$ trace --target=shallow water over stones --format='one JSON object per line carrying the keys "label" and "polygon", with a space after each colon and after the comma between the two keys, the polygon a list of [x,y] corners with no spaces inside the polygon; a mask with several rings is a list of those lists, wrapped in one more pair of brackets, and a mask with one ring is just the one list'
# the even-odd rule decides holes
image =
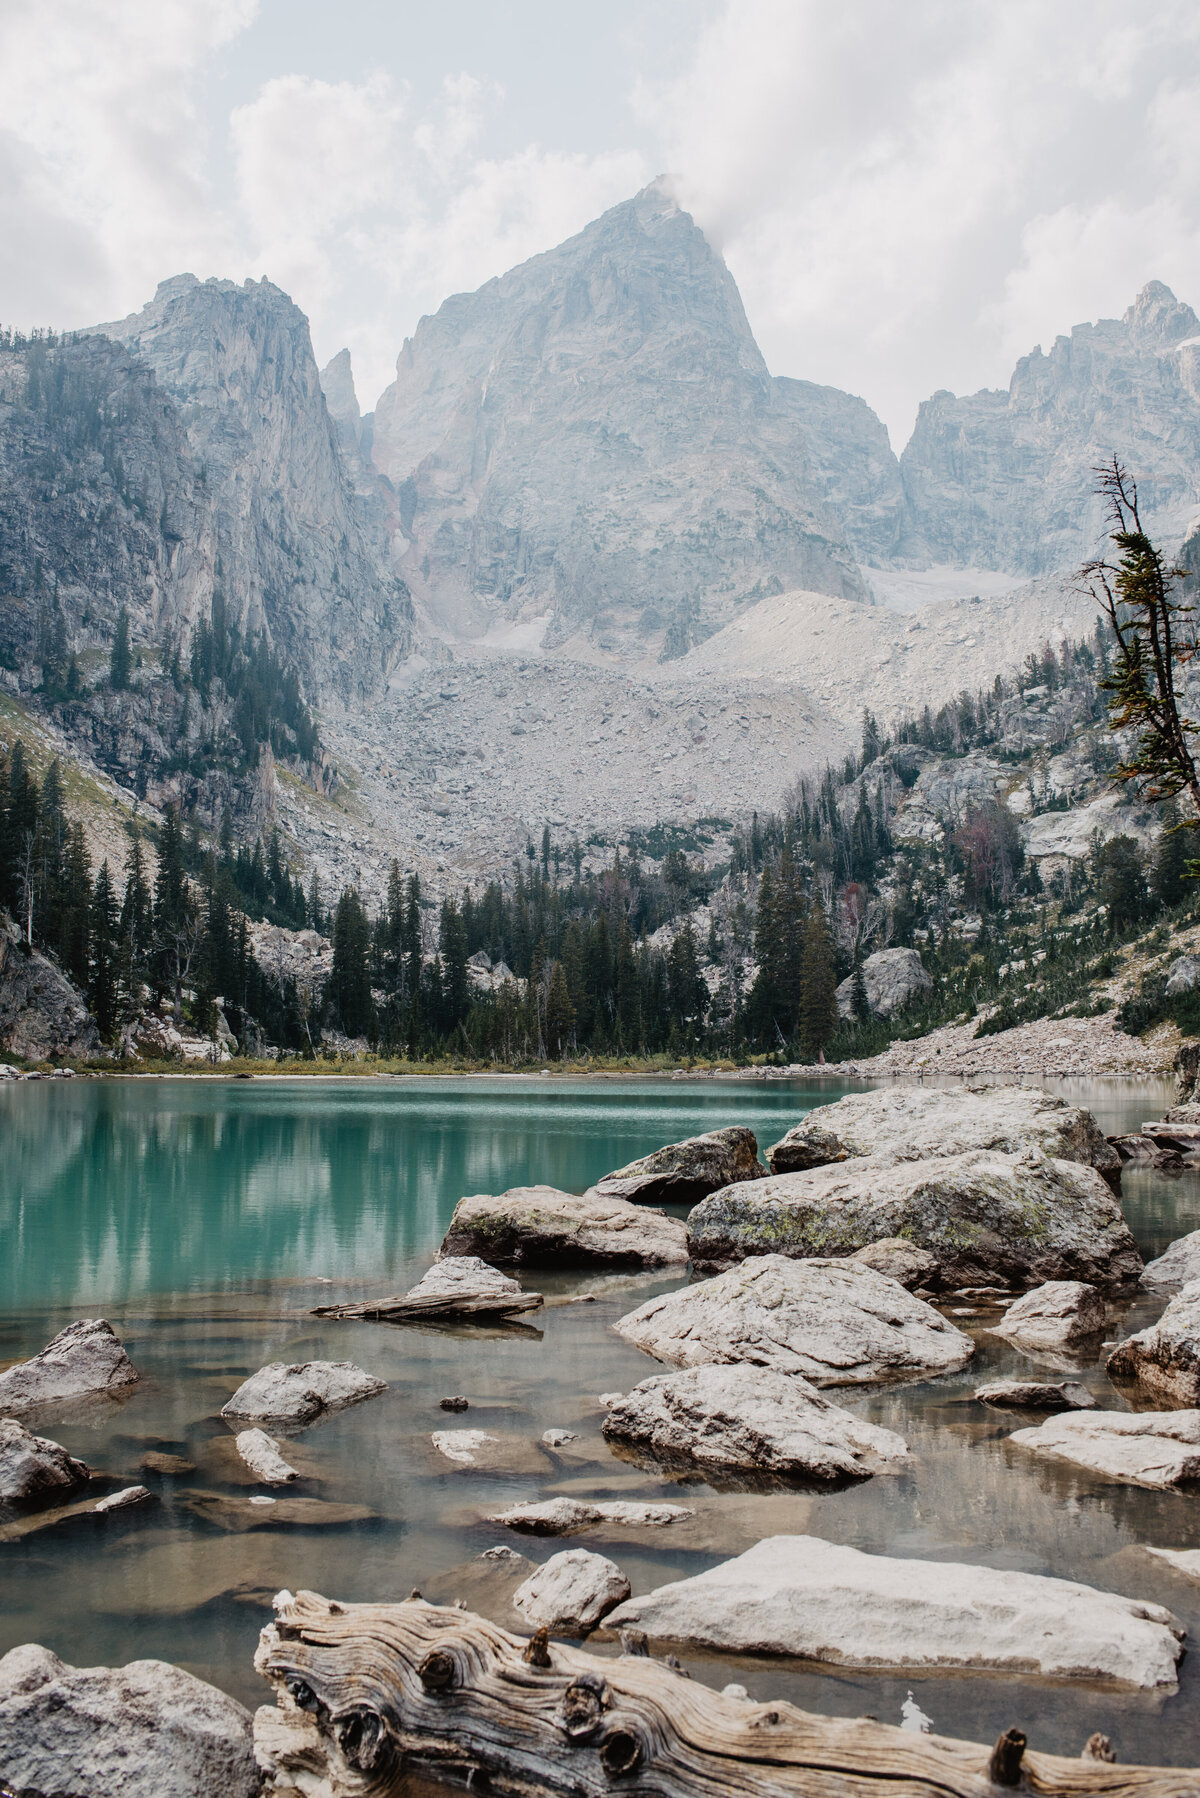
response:
{"label": "shallow water over stones", "polygon": [[[403,1325],[313,1318],[312,1306],[402,1290],[426,1269],[459,1195],[541,1180],[574,1190],[662,1144],[721,1124],[748,1123],[767,1144],[811,1106],[846,1090],[744,1082],[547,1082],[33,1083],[0,1092],[0,1363],[31,1354],[74,1316],[107,1315],[144,1377],[124,1395],[24,1420],[111,1479],[94,1493],[144,1483],[155,1501],[104,1517],[80,1514],[0,1543],[0,1651],[32,1639],[80,1666],[154,1656],[178,1662],[254,1705],[266,1695],[250,1668],[254,1642],[275,1589],[309,1587],[346,1600],[408,1595],[459,1599],[517,1628],[511,1593],[562,1544],[510,1532],[483,1519],[521,1501],[554,1498],[684,1504],[696,1514],[669,1527],[591,1527],[585,1547],[618,1563],[638,1593],[710,1567],[771,1534],[809,1534],[877,1553],[985,1563],[1079,1580],[1170,1607],[1190,1632],[1178,1696],[1166,1699],[1006,1677],[862,1675],[697,1653],[685,1656],[695,1677],[831,1712],[897,1721],[910,1689],[939,1731],[989,1740],[1017,1724],[1037,1747],[1076,1754],[1093,1729],[1109,1734],[1123,1759],[1200,1762],[1200,1584],[1137,1545],[1200,1551],[1197,1496],[1130,1488],[1008,1446],[1007,1436],[1036,1417],[988,1409],[971,1394],[991,1378],[1080,1379],[1108,1408],[1128,1408],[1103,1373],[1103,1348],[1066,1368],[1021,1352],[987,1330],[1000,1316],[981,1301],[952,1321],[978,1338],[978,1355],[960,1374],[875,1392],[839,1391],[838,1402],[908,1440],[911,1466],[841,1491],[744,1493],[648,1475],[606,1448],[598,1393],[625,1390],[661,1369],[611,1330],[617,1318],[679,1281],[671,1275],[540,1273],[545,1308],[512,1325]],[[299,1478],[282,1489],[257,1484],[217,1413],[246,1375],[269,1361],[348,1360],[387,1381],[386,1393],[280,1441]],[[1125,1171],[1122,1204],[1145,1255],[1200,1224],[1200,1172]],[[1162,1113],[1169,1083],[1058,1085],[1113,1132]],[[470,1408],[452,1421],[496,1439],[477,1461],[450,1461],[432,1446],[446,1394],[466,1394]],[[1111,1307],[1106,1341],[1154,1321],[1168,1293]],[[517,1555],[478,1559],[506,1537]],[[575,1435],[555,1449],[542,1440],[554,1429]]]}

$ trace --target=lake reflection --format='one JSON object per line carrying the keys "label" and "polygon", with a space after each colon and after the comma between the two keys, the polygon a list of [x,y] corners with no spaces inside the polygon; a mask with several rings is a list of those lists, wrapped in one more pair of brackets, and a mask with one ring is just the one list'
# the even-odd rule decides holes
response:
{"label": "lake reflection", "polygon": [[[253,1705],[264,1698],[250,1661],[271,1591],[304,1585],[347,1600],[405,1595],[414,1584],[435,1599],[463,1598],[503,1620],[516,1577],[476,1558],[504,1534],[484,1518],[509,1502],[567,1492],[593,1497],[669,1497],[695,1508],[695,1519],[659,1533],[573,1539],[618,1559],[638,1590],[710,1566],[767,1534],[810,1532],[872,1551],[974,1561],[1070,1577],[1168,1605],[1200,1639],[1200,1591],[1136,1546],[1200,1547],[1195,1497],[1135,1491],[1034,1460],[1005,1440],[1022,1421],[983,1411],[969,1396],[982,1379],[1036,1368],[973,1318],[979,1353],[964,1374],[876,1393],[836,1396],[909,1440],[912,1470],[829,1495],[715,1493],[702,1480],[680,1486],[614,1459],[600,1437],[599,1391],[627,1388],[656,1367],[611,1331],[618,1316],[672,1279],[548,1276],[536,1282],[552,1302],[591,1292],[592,1304],[549,1303],[531,1331],[439,1330],[313,1319],[310,1307],[334,1297],[401,1287],[427,1267],[459,1195],[541,1180],[578,1191],[604,1171],[667,1141],[725,1123],[749,1123],[765,1147],[808,1109],[846,1089],[735,1082],[85,1082],[0,1087],[0,1359],[28,1355],[73,1315],[108,1315],[145,1377],[121,1405],[36,1423],[98,1469],[154,1488],[157,1505],[111,1528],[69,1526],[0,1545],[0,1650],[33,1639],[84,1665],[158,1655],[190,1666]],[[1037,1747],[1076,1754],[1094,1728],[1112,1735],[1122,1758],[1197,1763],[1200,1665],[1194,1653],[1182,1665],[1180,1695],[1168,1700],[1010,1679],[863,1676],[689,1653],[695,1677],[831,1712],[895,1720],[910,1687],[939,1730],[987,1740],[1017,1723]],[[259,1509],[245,1531],[249,1490],[216,1412],[239,1380],[266,1360],[353,1359],[390,1382],[386,1395],[301,1434],[289,1448],[305,1496],[367,1507],[370,1517],[324,1530],[284,1528]],[[1125,1174],[1124,1207],[1145,1253],[1200,1224],[1200,1175]],[[1110,1130],[1134,1127],[1170,1102],[1170,1083],[1060,1083]],[[504,1467],[492,1473],[446,1464],[430,1448],[431,1430],[478,1426],[502,1438]],[[1161,1300],[1115,1308],[1110,1335],[1150,1321]],[[1104,1405],[1122,1405],[1097,1363],[1082,1372]],[[578,1442],[552,1453],[539,1440],[548,1427],[574,1429]],[[457,1391],[470,1396],[469,1414],[448,1419],[437,1400]],[[516,1550],[542,1561],[561,1544],[512,1537]],[[175,1473],[144,1471],[147,1452],[180,1457]]]}

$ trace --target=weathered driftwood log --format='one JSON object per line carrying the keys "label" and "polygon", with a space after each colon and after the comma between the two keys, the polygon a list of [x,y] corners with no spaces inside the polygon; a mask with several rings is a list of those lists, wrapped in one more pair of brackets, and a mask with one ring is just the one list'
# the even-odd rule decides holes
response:
{"label": "weathered driftwood log", "polygon": [[1196,1798],[1200,1770],[1123,1767],[1095,1758],[1095,1737],[1077,1761],[1026,1751],[1023,1732],[1012,1728],[991,1748],[880,1724],[810,1715],[786,1703],[764,1704],[722,1695],[639,1653],[610,1659],[548,1641],[543,1630],[527,1641],[460,1609],[434,1606],[419,1599],[392,1605],[340,1605],[303,1591],[276,1599],[278,1622],[263,1630],[255,1665],[276,1689],[277,1707],[263,1706],[255,1720],[256,1751],[273,1780],[267,1791],[362,1798],[399,1798],[410,1772],[519,1798],[548,1793],[593,1798],[615,1791],[671,1798],[997,1798],[997,1784],[1058,1798]]}
{"label": "weathered driftwood log", "polygon": [[405,1294],[357,1303],[317,1307],[312,1314],[324,1317],[374,1319],[392,1321],[439,1321],[465,1317],[491,1316],[501,1320],[542,1307],[542,1294],[522,1289],[515,1279],[476,1257],[458,1257],[435,1263],[418,1284]]}

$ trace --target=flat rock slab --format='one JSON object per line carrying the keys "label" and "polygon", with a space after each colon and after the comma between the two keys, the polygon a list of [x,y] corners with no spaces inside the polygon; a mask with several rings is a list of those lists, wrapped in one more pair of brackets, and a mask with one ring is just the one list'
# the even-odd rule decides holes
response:
{"label": "flat rock slab", "polygon": [[1104,1301],[1094,1286],[1080,1281],[1048,1281],[1022,1296],[1009,1307],[1002,1321],[991,1326],[991,1333],[1000,1335],[1021,1349],[1040,1350],[1059,1350],[1069,1348],[1100,1334],[1104,1329],[1106,1317]]}
{"label": "flat rock slab", "polygon": [[1065,1461],[1120,1482],[1155,1489],[1171,1488],[1200,1479],[1200,1409],[1169,1412],[1122,1413],[1105,1411],[1073,1413],[1051,1418],[1040,1425],[1015,1432],[1008,1441],[1050,1458]]}
{"label": "flat rock slab", "polygon": [[340,1528],[374,1519],[379,1514],[362,1504],[330,1502],[310,1497],[259,1498],[213,1492],[192,1491],[180,1495],[180,1502],[196,1517],[226,1532],[243,1533],[253,1530],[287,1528]]}
{"label": "flat rock slab", "polygon": [[1042,1411],[1085,1410],[1097,1408],[1097,1401],[1087,1388],[1076,1382],[1040,1382],[1009,1379],[995,1381],[976,1389],[974,1396],[976,1400],[997,1408],[1022,1409]]}
{"label": "flat rock slab", "polygon": [[13,1649],[0,1660],[0,1779],[17,1792],[115,1798],[257,1798],[262,1779],[254,1757],[250,1713],[229,1696],[179,1668],[160,1661],[140,1660],[117,1669],[70,1667],[45,1648],[30,1644]]}
{"label": "flat rock slab", "polygon": [[746,1363],[804,1377],[816,1385],[857,1384],[955,1371],[973,1356],[975,1344],[932,1307],[872,1268],[847,1260],[796,1260],[770,1253],[750,1258],[723,1274],[651,1300],[619,1321],[614,1328],[625,1338],[667,1364],[693,1367],[713,1363]]}
{"label": "flat rock slab", "polygon": [[290,1483],[299,1477],[298,1471],[289,1464],[280,1453],[278,1443],[263,1430],[255,1428],[239,1432],[235,1438],[236,1449],[242,1460],[259,1481],[273,1485]]}
{"label": "flat rock slab", "polygon": [[654,1638],[743,1653],[789,1655],[844,1667],[907,1670],[974,1670],[1096,1681],[1165,1692],[1175,1691],[1184,1630],[1168,1610],[1064,1580],[991,1567],[872,1555],[807,1535],[769,1537],[738,1558],[620,1605],[607,1619],[608,1628],[638,1627]]}
{"label": "flat rock slab", "polygon": [[3,1418],[0,1422],[0,1501],[23,1501],[56,1491],[63,1492],[77,1488],[90,1478],[90,1470],[86,1464],[69,1455],[57,1442],[31,1434],[17,1419]]}
{"label": "flat rock slab", "polygon": [[346,1318],[367,1318],[394,1321],[423,1321],[458,1317],[519,1315],[542,1307],[542,1294],[524,1291],[517,1281],[476,1256],[464,1255],[437,1261],[414,1287],[402,1296],[348,1305],[317,1307],[313,1315]]}
{"label": "flat rock slab", "polygon": [[752,1131],[742,1126],[717,1130],[664,1147],[601,1178],[590,1191],[599,1198],[654,1203],[673,1201],[694,1204],[710,1193],[725,1186],[764,1177],[768,1170],[759,1163],[757,1139]]}
{"label": "flat rock slab", "polygon": [[907,1445],[899,1435],[863,1420],[831,1401],[801,1376],[752,1365],[706,1365],[647,1379],[610,1407],[602,1427],[606,1440],[641,1453],[666,1467],[688,1465],[702,1470],[747,1472],[826,1481],[865,1477],[907,1461]]}
{"label": "flat rock slab", "polygon": [[460,1199],[439,1252],[441,1257],[479,1256],[490,1262],[577,1266],[596,1264],[645,1267],[683,1265],[688,1260],[687,1229],[681,1220],[623,1200],[570,1194],[542,1184],[510,1190],[501,1195],[476,1195]]}
{"label": "flat rock slab", "polygon": [[630,1583],[616,1564],[607,1558],[582,1549],[559,1551],[518,1587],[513,1597],[513,1608],[535,1628],[544,1627],[556,1635],[583,1636],[592,1631],[612,1608],[630,1595]]}
{"label": "flat rock slab", "polygon": [[1018,1155],[1033,1146],[1049,1157],[1088,1164],[1111,1173],[1120,1167],[1120,1157],[1106,1140],[1090,1112],[1034,1087],[998,1086],[974,1090],[963,1087],[926,1089],[907,1085],[848,1095],[833,1103],[815,1108],[766,1153],[772,1174],[798,1171],[853,1157],[870,1156],[882,1165],[989,1150]]}
{"label": "flat rock slab", "polygon": [[1165,1401],[1182,1406],[1200,1406],[1200,1279],[1189,1282],[1168,1304],[1157,1324],[1122,1341],[1109,1355],[1105,1367],[1113,1380],[1134,1382],[1142,1393],[1159,1402]]}
{"label": "flat rock slab", "polygon": [[1200,1230],[1196,1230],[1171,1243],[1163,1255],[1147,1263],[1142,1275],[1142,1284],[1147,1287],[1177,1285],[1182,1286],[1200,1278]]}
{"label": "flat rock slab", "polygon": [[102,1319],[85,1319],[71,1323],[30,1360],[16,1365],[0,1373],[0,1412],[21,1411],[42,1404],[119,1391],[135,1383],[140,1377],[108,1322]]}
{"label": "flat rock slab", "polygon": [[553,1464],[541,1445],[514,1433],[499,1434],[479,1428],[433,1432],[430,1440],[441,1464],[474,1469],[481,1472],[536,1476],[550,1473]]}
{"label": "flat rock slab", "polygon": [[723,1189],[694,1208],[688,1221],[691,1256],[700,1266],[725,1266],[747,1255],[777,1252],[798,1258],[848,1256],[884,1238],[904,1238],[935,1257],[942,1287],[994,1285],[1023,1287],[1049,1280],[1082,1280],[1106,1292],[1134,1288],[1143,1269],[1140,1254],[1110,1187],[1095,1169],[1075,1161],[1049,1158],[1033,1147],[1019,1154],[986,1150],[919,1160],[865,1157]]}
{"label": "flat rock slab", "polygon": [[310,1423],[326,1413],[359,1403],[387,1391],[386,1383],[349,1362],[315,1361],[297,1364],[268,1364],[246,1380],[221,1410],[221,1417],[297,1427]]}
{"label": "flat rock slab", "polygon": [[1142,1547],[1145,1552],[1168,1564],[1172,1569],[1195,1581],[1200,1582],[1200,1550],[1171,1550],[1144,1544]]}
{"label": "flat rock slab", "polygon": [[523,1533],[544,1536],[557,1536],[577,1533],[603,1525],[625,1528],[665,1527],[692,1517],[696,1514],[689,1508],[668,1503],[641,1503],[621,1501],[591,1503],[567,1497],[558,1497],[549,1500],[523,1503],[487,1517],[485,1521]]}

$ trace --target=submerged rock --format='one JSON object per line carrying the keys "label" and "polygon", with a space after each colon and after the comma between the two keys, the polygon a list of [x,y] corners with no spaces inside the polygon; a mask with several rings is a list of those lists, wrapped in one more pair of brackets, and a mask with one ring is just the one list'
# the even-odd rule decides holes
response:
{"label": "submerged rock", "polygon": [[798,1258],[848,1256],[885,1238],[902,1237],[935,1257],[943,1286],[1020,1285],[1067,1279],[1085,1280],[1105,1291],[1124,1291],[1135,1284],[1143,1268],[1136,1244],[1109,1186],[1094,1168],[1029,1150],[1019,1155],[986,1150],[911,1162],[857,1156],[837,1165],[782,1175],[715,1193],[693,1210],[688,1221],[691,1258],[702,1267],[723,1266],[749,1255],[774,1252]]}
{"label": "submerged rock", "polygon": [[1002,1379],[987,1384],[975,1390],[974,1399],[994,1407],[1046,1411],[1097,1409],[1097,1401],[1087,1388],[1076,1382],[1043,1382]]}
{"label": "submerged rock", "polygon": [[373,1520],[378,1514],[369,1507],[358,1503],[327,1501],[312,1497],[285,1496],[279,1497],[234,1495],[218,1492],[192,1491],[180,1495],[180,1501],[192,1514],[205,1522],[231,1534],[261,1529],[273,1530],[288,1527],[311,1529],[339,1528]]}
{"label": "submerged rock", "polygon": [[992,1326],[990,1331],[1013,1342],[1017,1347],[1034,1350],[1057,1350],[1071,1347],[1099,1334],[1104,1329],[1106,1314],[1104,1302],[1094,1286],[1083,1282],[1060,1280],[1047,1282],[1025,1294],[1009,1307],[1002,1321]]}
{"label": "submerged rock", "polygon": [[460,1255],[436,1262],[416,1285],[404,1295],[359,1303],[315,1308],[314,1315],[345,1318],[367,1318],[394,1321],[416,1321],[476,1315],[515,1315],[542,1307],[542,1294],[523,1290],[518,1282],[476,1256]]}
{"label": "submerged rock", "polygon": [[513,1598],[514,1607],[535,1627],[544,1627],[554,1634],[582,1636],[593,1630],[605,1615],[630,1594],[630,1583],[613,1561],[584,1549],[559,1551],[519,1586]]}
{"label": "submerged rock", "polygon": [[789,1173],[853,1157],[870,1156],[880,1165],[953,1156],[986,1149],[1016,1156],[1033,1147],[1049,1158],[1081,1162],[1111,1173],[1119,1169],[1120,1158],[1109,1145],[1090,1112],[1036,1088],[1001,1086],[982,1089],[899,1086],[849,1095],[813,1110],[768,1151],[767,1158],[773,1174]]}
{"label": "submerged rock", "polygon": [[299,1426],[310,1423],[326,1413],[365,1401],[388,1390],[385,1382],[348,1362],[314,1361],[297,1364],[270,1363],[244,1381],[221,1411],[221,1416],[230,1419],[254,1419],[261,1423]]}
{"label": "submerged rock", "polygon": [[692,1509],[668,1503],[641,1503],[621,1501],[591,1503],[563,1496],[549,1500],[521,1503],[489,1516],[485,1521],[524,1533],[546,1536],[573,1534],[604,1524],[631,1528],[664,1527],[696,1515]]}
{"label": "submerged rock", "polygon": [[632,1266],[683,1265],[688,1259],[687,1229],[682,1221],[620,1199],[602,1198],[593,1193],[581,1197],[542,1185],[512,1189],[499,1196],[477,1195],[460,1199],[439,1253],[442,1258],[479,1255],[487,1260],[511,1263],[582,1265],[593,1263]]}
{"label": "submerged rock", "polygon": [[1172,1242],[1163,1254],[1146,1264],[1141,1279],[1143,1286],[1183,1285],[1200,1278],[1200,1230],[1196,1230]]}
{"label": "submerged rock", "polygon": [[71,1323],[30,1360],[13,1366],[0,1374],[0,1410],[27,1409],[40,1404],[116,1392],[136,1382],[140,1377],[108,1322],[102,1319],[86,1319]]}
{"label": "submerged rock", "polygon": [[861,1383],[957,1370],[972,1357],[976,1345],[937,1311],[873,1268],[848,1260],[794,1260],[778,1255],[754,1256],[722,1275],[652,1299],[616,1323],[618,1333],[664,1363],[692,1367],[712,1363],[749,1363],[804,1377],[818,1386]]}
{"label": "submerged rock", "polygon": [[1200,1582],[1200,1550],[1187,1550],[1177,1551],[1141,1544],[1144,1551],[1160,1559],[1188,1578]]}
{"label": "submerged rock", "polygon": [[0,1780],[15,1792],[108,1798],[238,1798],[257,1798],[262,1782],[253,1751],[251,1714],[232,1698],[181,1669],[157,1660],[135,1661],[121,1668],[74,1668],[46,1649],[29,1643],[0,1658]]}
{"label": "submerged rock", "polygon": [[258,1479],[267,1484],[286,1484],[299,1477],[296,1469],[290,1466],[280,1453],[278,1443],[259,1427],[238,1432],[235,1438],[237,1453]]}
{"label": "submerged rock", "polygon": [[31,1434],[16,1419],[0,1418],[0,1501],[18,1501],[33,1498],[48,1492],[72,1490],[88,1480],[91,1472],[87,1465],[71,1456],[57,1442]]}
{"label": "submerged rock", "polygon": [[1186,1406],[1200,1405],[1200,1278],[1187,1283],[1168,1305],[1157,1323],[1117,1344],[1107,1359],[1106,1368],[1113,1380],[1132,1381],[1148,1396]]}
{"label": "submerged rock", "polygon": [[758,1162],[758,1145],[754,1133],[745,1127],[732,1127],[710,1132],[663,1148],[601,1178],[591,1190],[599,1198],[654,1203],[665,1201],[694,1203],[726,1185],[765,1177],[767,1170]]}
{"label": "submerged rock", "polygon": [[1173,1692],[1184,1629],[1166,1609],[1071,1582],[1007,1569],[868,1554],[810,1536],[775,1536],[709,1571],[625,1602],[607,1618],[610,1629],[638,1627],[654,1638],[747,1654],[785,1654],[843,1667],[882,1669],[966,1669],[1119,1683],[1134,1688]]}
{"label": "submerged rock", "polygon": [[907,1460],[907,1445],[900,1436],[854,1415],[825,1397],[802,1377],[759,1366],[705,1365],[643,1381],[610,1408],[602,1426],[605,1440],[633,1449],[666,1466],[690,1465],[703,1470],[734,1471],[818,1480],[862,1478]]}
{"label": "submerged rock", "polygon": [[1200,1409],[1169,1412],[1078,1412],[1050,1418],[1037,1427],[1016,1431],[1008,1440],[1050,1458],[1063,1460],[1121,1482],[1156,1489],[1171,1488],[1200,1478]]}

